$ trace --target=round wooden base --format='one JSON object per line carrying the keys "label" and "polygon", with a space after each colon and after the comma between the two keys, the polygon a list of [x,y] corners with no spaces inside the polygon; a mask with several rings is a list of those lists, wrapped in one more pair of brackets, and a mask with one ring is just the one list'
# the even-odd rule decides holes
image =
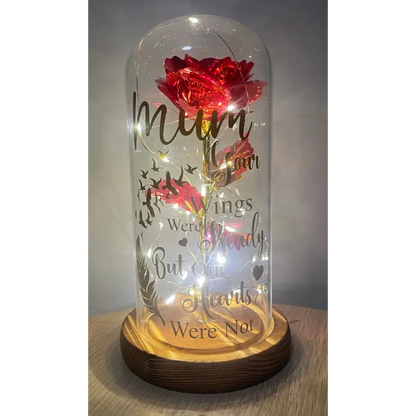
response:
{"label": "round wooden base", "polygon": [[138,332],[136,326],[135,309],[130,313],[123,322],[120,338],[121,349],[123,357],[130,370],[144,380],[157,386],[176,391],[195,393],[220,393],[243,389],[265,381],[280,371],[289,362],[291,341],[290,330],[287,320],[280,311],[273,309],[274,328],[270,336],[257,344],[252,344],[246,348],[228,352],[218,352],[211,354],[192,354],[191,350],[168,349],[166,345],[162,348],[149,343]]}

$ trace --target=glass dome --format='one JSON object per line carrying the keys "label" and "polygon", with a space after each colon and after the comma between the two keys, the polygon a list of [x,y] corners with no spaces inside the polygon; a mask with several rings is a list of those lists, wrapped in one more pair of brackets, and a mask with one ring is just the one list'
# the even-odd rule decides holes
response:
{"label": "glass dome", "polygon": [[219,16],[198,15],[173,19],[154,28],[141,40],[131,54],[126,67],[126,94],[128,106],[128,121],[137,273],[136,298],[136,324],[144,338],[175,348],[204,352],[235,350],[262,341],[272,330],[271,306],[270,233],[270,126],[271,102],[270,59],[265,46],[257,35],[238,22]]}

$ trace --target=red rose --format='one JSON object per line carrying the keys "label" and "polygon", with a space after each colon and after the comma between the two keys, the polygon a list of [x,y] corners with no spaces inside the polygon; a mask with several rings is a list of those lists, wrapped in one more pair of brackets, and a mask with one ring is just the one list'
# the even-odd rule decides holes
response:
{"label": "red rose", "polygon": [[206,58],[200,61],[186,54],[183,60],[176,56],[165,60],[166,79],[159,78],[156,82],[159,88],[173,103],[179,110],[183,109],[188,117],[192,118],[196,116],[198,110],[202,109],[206,118],[210,118],[212,111],[216,110],[220,116],[231,106],[233,111],[239,111],[260,97],[262,93],[262,88],[268,84],[262,81],[249,81],[254,63],[245,61],[237,62],[228,57],[222,59]]}
{"label": "red rose", "polygon": [[151,193],[154,196],[160,197],[164,201],[169,204],[176,204],[180,207],[186,210],[197,214],[194,209],[194,206],[192,202],[192,197],[197,207],[199,208],[201,195],[196,188],[188,183],[184,183],[181,187],[177,185],[175,180],[173,178],[172,183],[172,188],[176,190],[173,193],[171,189],[163,189],[166,185],[167,181],[165,180],[161,181],[157,189],[152,188]]}

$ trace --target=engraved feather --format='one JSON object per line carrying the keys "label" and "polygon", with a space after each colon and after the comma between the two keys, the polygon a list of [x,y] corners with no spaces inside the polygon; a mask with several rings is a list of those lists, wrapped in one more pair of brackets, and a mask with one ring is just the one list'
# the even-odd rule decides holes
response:
{"label": "engraved feather", "polygon": [[155,281],[150,281],[150,275],[148,267],[144,256],[142,252],[140,243],[140,239],[141,238],[137,237],[136,242],[136,264],[141,293],[143,301],[150,312],[154,315],[159,317],[165,326],[165,321],[161,315],[157,304],[158,296],[156,291],[154,287],[155,285]]}

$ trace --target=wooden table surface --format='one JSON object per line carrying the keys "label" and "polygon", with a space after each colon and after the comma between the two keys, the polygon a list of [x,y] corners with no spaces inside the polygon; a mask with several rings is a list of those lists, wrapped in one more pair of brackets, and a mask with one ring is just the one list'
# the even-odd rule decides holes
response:
{"label": "wooden table surface", "polygon": [[234,416],[327,416],[327,311],[292,306],[276,305],[286,316],[290,325],[293,343],[291,360],[284,370],[264,383],[244,390],[227,393],[210,395],[179,393],[156,387],[145,382],[129,371],[122,358],[119,343],[119,338],[122,322],[131,309],[92,316],[89,320],[89,415],[118,416]]}

